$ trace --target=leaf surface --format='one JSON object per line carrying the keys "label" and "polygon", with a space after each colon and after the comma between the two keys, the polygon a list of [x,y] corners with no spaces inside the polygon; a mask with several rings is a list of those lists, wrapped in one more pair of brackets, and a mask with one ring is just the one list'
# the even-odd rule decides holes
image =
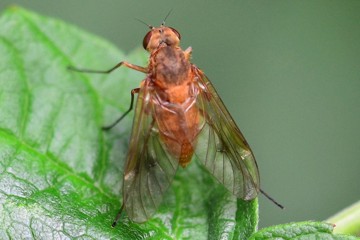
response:
{"label": "leaf surface", "polygon": [[121,187],[124,161],[127,151],[133,115],[131,114],[113,129],[105,133],[100,128],[111,123],[128,109],[130,101],[130,90],[138,86],[144,75],[125,68],[108,75],[83,74],[67,71],[67,65],[104,70],[123,60],[142,66],[146,65],[147,55],[142,49],[134,50],[131,54],[126,55],[105,41],[58,20],[50,19],[16,7],[5,11],[0,18],[0,197],[0,239],[107,239],[111,238],[136,239],[151,237],[157,239],[245,239],[255,231],[258,220],[257,200],[246,202],[233,197],[194,161],[185,169],[179,169],[174,181],[156,215],[145,224],[135,224],[128,220],[125,214],[115,229],[111,228],[111,224],[121,204]]}
{"label": "leaf surface", "polygon": [[283,240],[287,239],[296,240],[313,240],[317,239],[322,240],[355,240],[359,238],[353,236],[343,235],[337,235],[332,233],[335,226],[332,224],[321,222],[314,222],[309,221],[305,222],[300,222],[278,225],[262,229],[251,236],[248,240]]}

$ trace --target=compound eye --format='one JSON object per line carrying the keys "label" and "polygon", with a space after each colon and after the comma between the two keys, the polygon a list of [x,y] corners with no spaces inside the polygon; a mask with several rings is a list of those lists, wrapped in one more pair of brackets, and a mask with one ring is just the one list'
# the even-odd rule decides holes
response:
{"label": "compound eye", "polygon": [[181,40],[181,36],[179,32],[175,29],[171,27],[169,27],[173,32],[176,36],[177,34],[178,39]]}
{"label": "compound eye", "polygon": [[149,31],[145,36],[143,40],[143,48],[146,50],[152,36],[152,31]]}

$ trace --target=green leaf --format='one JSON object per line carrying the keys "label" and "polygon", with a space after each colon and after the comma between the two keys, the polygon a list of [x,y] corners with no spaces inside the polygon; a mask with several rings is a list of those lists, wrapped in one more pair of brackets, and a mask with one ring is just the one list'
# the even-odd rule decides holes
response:
{"label": "green leaf", "polygon": [[307,222],[302,222],[292,223],[274,226],[262,229],[251,236],[248,240],[279,240],[283,239],[302,240],[310,240],[314,239],[329,240],[354,240],[358,239],[357,237],[344,235],[338,235],[332,234],[335,225],[321,222]]}
{"label": "green leaf", "polygon": [[56,20],[46,18],[19,8],[10,8],[0,17],[0,202],[0,239],[66,239],[71,238],[94,239],[138,239],[152,236],[156,239],[247,239],[255,230],[258,222],[257,201],[245,202],[234,198],[194,161],[185,169],[180,169],[160,208],[155,216],[143,225],[130,222],[125,215],[114,230],[110,226],[121,204],[121,193],[122,172],[129,138],[133,114],[129,116],[109,132],[101,132],[101,126],[108,125],[128,109],[130,101],[130,90],[137,87],[144,75],[125,68],[120,69],[109,75],[82,74],[69,71],[65,68],[70,65],[95,69],[107,69],[124,60],[140,65],[146,65],[147,55],[144,51],[139,49],[127,56],[110,44],[77,28]]}

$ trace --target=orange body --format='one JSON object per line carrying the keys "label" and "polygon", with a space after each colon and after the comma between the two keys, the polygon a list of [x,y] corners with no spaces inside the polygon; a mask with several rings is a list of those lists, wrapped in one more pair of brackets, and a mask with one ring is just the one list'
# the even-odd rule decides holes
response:
{"label": "orange body", "polygon": [[189,60],[190,56],[190,52],[183,51],[179,46],[165,46],[151,52],[149,68],[149,75],[153,90],[155,114],[154,119],[157,119],[157,123],[159,130],[160,137],[166,146],[169,152],[179,160],[179,164],[184,167],[190,162],[194,151],[194,142],[199,130],[199,111],[195,104],[197,93],[194,87],[194,74],[191,70],[191,64]]}

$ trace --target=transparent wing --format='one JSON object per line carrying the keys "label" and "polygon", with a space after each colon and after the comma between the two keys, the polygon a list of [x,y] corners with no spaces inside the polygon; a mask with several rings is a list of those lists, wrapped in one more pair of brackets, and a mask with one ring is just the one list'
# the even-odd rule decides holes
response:
{"label": "transparent wing", "polygon": [[200,160],[210,173],[231,192],[237,197],[242,199],[249,200],[255,198],[259,191],[259,176],[257,164],[254,156],[248,144],[210,82],[203,72],[193,65],[193,71],[198,79],[199,93],[197,101],[197,105],[201,113],[202,117],[200,127],[202,128],[198,136],[195,153]]}
{"label": "transparent wing", "polygon": [[139,93],[136,105],[134,121],[125,171],[123,185],[123,198],[125,210],[132,221],[139,222],[143,222],[150,218],[155,212],[162,200],[164,193],[171,183],[178,167],[178,161],[168,153],[165,147],[159,137],[159,133],[157,125],[152,113],[153,107],[149,90],[147,86],[143,86]]}

